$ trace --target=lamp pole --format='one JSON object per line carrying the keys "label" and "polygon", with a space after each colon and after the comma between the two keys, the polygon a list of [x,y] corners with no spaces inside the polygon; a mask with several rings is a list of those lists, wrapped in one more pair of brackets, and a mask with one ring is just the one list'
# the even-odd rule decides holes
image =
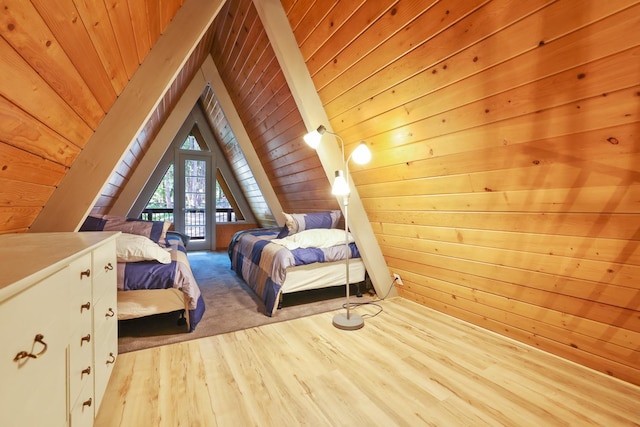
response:
{"label": "lamp pole", "polygon": [[[344,330],[356,330],[364,327],[364,319],[359,315],[355,313],[351,313],[350,292],[350,275],[349,262],[351,254],[349,242],[348,219],[348,209],[350,193],[350,187],[348,163],[351,158],[351,154],[344,162],[344,178],[346,182],[346,187],[344,187],[343,197],[345,240],[345,266],[346,288],[346,313],[338,313],[333,318],[333,324],[336,328]],[[339,177],[339,173],[336,173],[336,181]],[[343,160],[344,158],[344,142],[343,144]],[[334,181],[334,190],[336,186]]]}
{"label": "lamp pole", "polygon": [[343,196],[345,239],[345,252],[346,302],[345,307],[347,313],[339,313],[334,316],[333,321],[333,325],[337,328],[345,330],[355,330],[364,327],[364,319],[359,314],[351,313],[350,292],[350,278],[349,259],[351,254],[349,242],[348,219],[348,211],[350,188],[348,162],[353,156],[355,162],[361,164],[367,163],[371,157],[370,151],[365,143],[361,142],[357,148],[345,160],[345,149],[344,140],[337,134],[327,130],[325,126],[320,125],[316,130],[308,133],[304,138],[305,142],[315,149],[320,143],[321,137],[325,132],[335,136],[341,142],[343,165],[343,171],[336,171],[336,176],[332,188],[332,193],[337,196]]}

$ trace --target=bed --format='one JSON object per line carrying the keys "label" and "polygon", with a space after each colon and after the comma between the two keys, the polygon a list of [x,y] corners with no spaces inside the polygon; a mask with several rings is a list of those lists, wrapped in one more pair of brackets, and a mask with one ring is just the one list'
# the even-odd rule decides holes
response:
{"label": "bed", "polygon": [[352,285],[365,281],[366,270],[357,247],[351,236],[348,253],[345,244],[345,231],[335,228],[341,216],[340,211],[330,211],[323,213],[301,214],[284,214],[287,219],[285,226],[281,228],[265,228],[245,230],[235,233],[228,248],[231,267],[264,302],[266,315],[273,316],[280,305],[283,294],[343,285],[345,284],[345,256],[349,253],[349,280]]}
{"label": "bed", "polygon": [[172,233],[168,231],[170,223],[162,221],[145,221],[104,215],[99,217],[89,216],[79,231],[122,231],[116,240],[118,301],[118,320],[124,320],[177,311],[183,311],[187,331],[193,332],[205,312],[204,301],[188,260],[185,243],[178,233]]}

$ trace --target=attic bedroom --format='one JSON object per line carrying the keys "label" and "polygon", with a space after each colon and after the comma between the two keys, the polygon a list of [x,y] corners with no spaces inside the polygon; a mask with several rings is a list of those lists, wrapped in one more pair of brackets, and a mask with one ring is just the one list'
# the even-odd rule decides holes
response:
{"label": "attic bedroom", "polygon": [[[0,272],[1,362],[0,425],[124,426],[227,425],[640,425],[640,50],[640,1],[553,0],[512,1],[310,0],[29,0],[3,3],[0,26]],[[264,272],[258,284],[248,278],[250,256],[235,248],[273,245],[316,233],[333,234],[343,255],[331,262],[330,284],[339,290],[338,304],[314,314],[290,319],[278,305],[284,289],[323,281],[302,268],[281,281]],[[245,284],[267,324],[214,335],[200,327],[215,311],[203,305],[199,282],[224,276]],[[179,312],[182,331],[177,341],[126,352],[118,348],[121,319],[130,309],[137,318],[166,311]],[[169,289],[123,291],[122,276],[134,284],[145,280],[128,272],[146,263],[170,269]],[[121,245],[125,238],[154,253],[152,260],[120,262]],[[175,204],[154,207],[150,202],[171,169]],[[186,181],[206,183],[202,204],[188,205]],[[363,141],[372,154],[367,164],[357,164],[352,155]],[[335,320],[346,312],[363,323],[347,331]],[[348,196],[334,195],[336,175],[347,178]],[[192,229],[186,212],[205,212],[205,222]],[[311,148],[303,136],[322,129],[320,144]],[[360,280],[368,286],[364,300],[350,293]],[[202,176],[185,165],[207,166]]]}

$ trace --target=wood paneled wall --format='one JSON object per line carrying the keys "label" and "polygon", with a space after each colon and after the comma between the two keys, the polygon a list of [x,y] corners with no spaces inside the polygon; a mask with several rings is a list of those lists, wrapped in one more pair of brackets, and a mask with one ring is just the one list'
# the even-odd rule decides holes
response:
{"label": "wood paneled wall", "polygon": [[80,0],[5,2],[0,17],[0,130],[0,233],[21,232],[28,229],[131,77],[182,4],[182,0],[142,1],[121,2],[110,0],[96,2]]}
{"label": "wood paneled wall", "polygon": [[400,274],[405,285],[398,288],[402,296],[624,380],[640,384],[640,33],[640,5],[637,1],[587,2],[578,0],[513,2],[508,0],[438,1],[341,1],[333,3],[286,0],[281,1],[334,130],[353,143],[365,139],[373,149],[372,163],[351,172],[391,272]]}
{"label": "wood paneled wall", "polygon": [[125,155],[123,160],[116,169],[103,189],[101,195],[91,211],[95,214],[107,214],[148,149],[154,141],[160,130],[175,106],[206,58],[213,42],[213,30],[209,30],[198,44],[154,112]]}
{"label": "wood paneled wall", "polygon": [[[258,224],[262,227],[277,227],[277,222],[270,210],[238,141],[217,98],[211,87],[207,87],[201,97],[201,103],[206,116],[227,162],[231,167],[237,182],[241,189],[253,213]],[[220,234],[221,226],[217,225],[217,248],[228,246],[233,236],[226,233],[222,238]],[[257,224],[252,224],[252,227],[242,227],[236,230],[251,228],[255,228]],[[225,226],[225,229],[233,229],[233,227]]]}
{"label": "wood paneled wall", "polygon": [[311,212],[339,208],[316,153],[303,142],[302,136],[307,132],[261,22],[251,0],[228,0],[216,19],[215,41],[211,54],[235,106],[282,206],[286,212]]}

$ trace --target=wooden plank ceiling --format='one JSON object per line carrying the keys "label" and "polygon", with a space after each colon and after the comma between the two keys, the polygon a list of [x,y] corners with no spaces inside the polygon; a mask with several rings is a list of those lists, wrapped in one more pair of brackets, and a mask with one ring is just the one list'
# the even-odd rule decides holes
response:
{"label": "wooden plank ceiling", "polygon": [[[54,2],[35,0],[3,4],[0,26],[1,72],[3,77],[0,82],[0,186],[4,189],[0,195],[0,232],[20,232],[28,229],[126,85],[181,6],[183,0],[141,1],[122,2],[109,0],[104,2],[62,0]],[[134,150],[143,151],[159,125],[171,101],[164,100],[155,116],[158,120],[150,122],[139,137]],[[118,170],[120,174],[112,179],[115,183],[126,174],[127,164],[135,162],[128,160]],[[97,208],[107,205],[111,191],[108,187]],[[186,77],[173,83],[179,89]],[[197,66],[183,71],[183,75],[197,70]]]}
{"label": "wooden plank ceiling", "polygon": [[[401,296],[626,381],[640,384],[640,149],[640,1],[597,2],[537,0],[518,2],[506,0],[433,1],[397,0],[329,2],[281,0],[289,22],[333,129],[350,144],[366,139],[373,151],[372,162],[351,172],[391,273],[402,275]],[[103,2],[33,0],[7,5],[1,14],[0,155],[0,233],[26,231],[139,64],[182,3],[178,0],[147,1]],[[135,167],[172,104],[206,53],[210,52],[284,210],[299,212],[337,208],[316,154],[300,142],[305,128],[251,0],[228,0],[185,72],[139,137],[94,209],[106,213],[131,169]]]}
{"label": "wooden plank ceiling", "polygon": [[329,183],[315,151],[305,144],[302,137],[307,131],[257,12],[251,0],[233,0],[226,3],[215,22],[216,34],[211,54],[262,164],[285,212],[308,212],[339,208],[336,199],[331,195]]}

